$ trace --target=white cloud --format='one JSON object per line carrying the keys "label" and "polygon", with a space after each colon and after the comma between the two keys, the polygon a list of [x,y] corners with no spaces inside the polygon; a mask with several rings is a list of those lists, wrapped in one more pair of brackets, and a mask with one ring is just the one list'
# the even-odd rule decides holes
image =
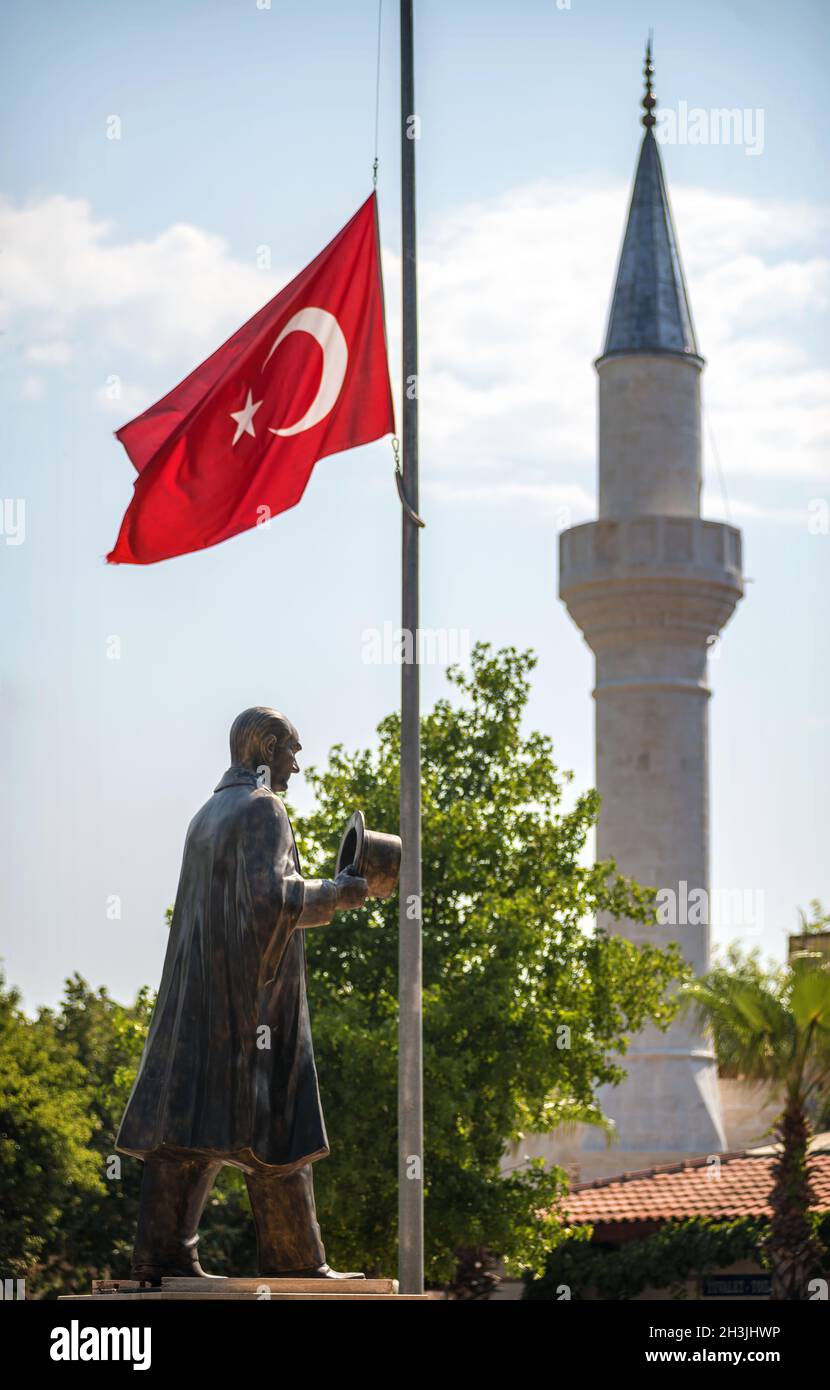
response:
{"label": "white cloud", "polygon": [[[547,482],[594,488],[596,422],[594,358],[600,350],[628,196],[625,185],[601,188],[541,181],[486,204],[464,209],[422,238],[421,267],[423,339],[422,401],[425,467],[457,475],[471,467],[486,489],[497,474],[506,493],[533,468],[545,467]],[[676,217],[700,344],[709,362],[704,377],[704,396],[726,475],[758,481],[823,478],[828,476],[830,370],[811,359],[807,344],[830,300],[830,259],[820,254],[829,219],[825,210],[766,203],[685,187],[676,194]]]}
{"label": "white cloud", "polygon": [[147,407],[151,402],[150,395],[144,387],[133,384],[124,383],[120,381],[105,383],[96,388],[93,394],[95,407],[105,413],[119,418],[119,423],[123,424]]}
{"label": "white cloud", "polygon": [[560,529],[591,518],[596,511],[594,498],[588,490],[576,484],[506,480],[500,481],[456,483],[444,480],[435,479],[425,484],[424,492],[442,502],[473,503],[484,505],[501,505],[506,502],[527,503],[555,514],[556,522]]}
{"label": "white cloud", "polygon": [[[599,351],[627,204],[628,186],[541,181],[487,202],[470,204],[421,229],[420,257],[422,455],[425,484],[441,485],[446,501],[503,501],[587,514],[595,487],[595,377],[590,364]],[[830,297],[830,260],[822,253],[829,215],[821,208],[755,200],[694,188],[678,188],[672,197],[699,340],[707,360],[704,395],[727,480],[739,477],[747,508],[760,507],[750,489],[777,480],[813,481],[828,477],[830,371],[810,353]],[[74,365],[82,358],[102,383],[113,373],[135,380],[164,372],[166,388],[204,357],[288,280],[291,268],[265,273],[233,257],[223,238],[181,223],[148,240],[120,240],[112,223],[96,220],[86,202],[55,196],[22,207],[0,204],[0,235],[6,248],[4,311],[31,362],[59,365],[71,339]],[[385,253],[392,363],[399,361],[398,258]],[[129,416],[150,403],[137,384],[116,404],[98,387],[94,404]]]}
{"label": "white cloud", "polygon": [[66,365],[70,360],[72,355],[70,345],[61,339],[52,339],[28,344],[25,350],[25,359],[40,365]]}
{"label": "white cloud", "polygon": [[100,358],[113,364],[128,351],[149,364],[174,360],[184,354],[194,362],[217,346],[279,288],[279,277],[233,258],[224,239],[187,224],[174,224],[151,240],[118,241],[113,223],[95,219],[87,202],[54,195],[19,207],[0,202],[0,239],[4,247],[3,288],[0,313],[23,336],[29,355],[43,350],[43,340],[57,338],[71,329],[73,337],[85,333]]}
{"label": "white cloud", "polygon": [[21,386],[21,396],[26,400],[34,400],[41,399],[44,394],[44,389],[42,380],[36,376],[30,375],[23,379]]}
{"label": "white cloud", "polygon": [[707,517],[736,524],[747,520],[779,523],[796,524],[806,528],[809,520],[809,512],[805,501],[802,506],[780,507],[768,506],[754,501],[741,498],[730,498],[728,509],[722,499],[713,492],[711,496],[706,492],[704,498],[702,510]]}

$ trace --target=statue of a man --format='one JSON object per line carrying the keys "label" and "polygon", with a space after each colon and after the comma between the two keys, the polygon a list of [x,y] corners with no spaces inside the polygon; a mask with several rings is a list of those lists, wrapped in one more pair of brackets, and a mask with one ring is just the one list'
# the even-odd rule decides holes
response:
{"label": "statue of a man", "polygon": [[163,1276],[205,1276],[197,1258],[198,1226],[208,1194],[223,1163],[243,1170],[254,1217],[260,1275],[344,1278],[328,1268],[316,1217],[311,1164],[329,1153],[316,1076],[306,992],[303,930],[329,923],[336,912],[361,907],[368,893],[366,881],[344,870],[334,881],[302,879],[292,827],[278,792],[285,792],[301,746],[294,724],[271,708],[254,707],[237,716],[230,733],[231,766],[189,826],[161,984],[140,1066],[116,1141],[117,1149],[144,1160],[137,1236],[133,1256],[133,1277],[157,1283]]}

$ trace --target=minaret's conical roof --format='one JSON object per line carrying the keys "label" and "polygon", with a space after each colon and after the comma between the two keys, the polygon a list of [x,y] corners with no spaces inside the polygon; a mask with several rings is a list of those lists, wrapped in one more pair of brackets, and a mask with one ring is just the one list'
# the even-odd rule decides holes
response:
{"label": "minaret's conical roof", "polygon": [[646,94],[643,99],[645,131],[636,172],[624,240],[617,271],[603,355],[633,352],[670,352],[699,356],[658,145],[654,133],[656,99],[651,88],[652,63],[649,43],[646,56]]}

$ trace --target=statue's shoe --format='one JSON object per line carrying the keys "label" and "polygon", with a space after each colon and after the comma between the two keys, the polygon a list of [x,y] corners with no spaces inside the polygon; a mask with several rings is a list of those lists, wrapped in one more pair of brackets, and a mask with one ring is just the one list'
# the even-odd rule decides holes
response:
{"label": "statue's shoe", "polygon": [[339,1281],[356,1280],[363,1280],[366,1276],[361,1272],[339,1272],[332,1270],[328,1264],[324,1264],[316,1268],[276,1271],[271,1270],[259,1271],[260,1277],[281,1278],[294,1278],[323,1279]]}

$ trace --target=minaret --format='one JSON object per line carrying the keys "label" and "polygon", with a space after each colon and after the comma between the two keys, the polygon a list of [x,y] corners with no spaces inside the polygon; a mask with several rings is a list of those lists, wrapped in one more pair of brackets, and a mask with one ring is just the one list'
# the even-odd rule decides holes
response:
{"label": "minaret", "polygon": [[[709,832],[707,651],[743,594],[740,532],[731,526],[701,518],[701,377],[704,361],[698,351],[655,131],[650,41],[646,52],[643,138],[613,294],[604,351],[595,363],[599,384],[599,519],[561,534],[559,594],[596,657],[596,783],[602,799],[596,851],[638,882],[677,894],[676,924],[648,928],[629,921],[600,923],[634,941],[662,945],[674,939],[698,974],[709,964]],[[624,1061],[627,1081],[602,1093],[603,1109],[616,1122],[618,1139],[602,1167],[611,1172],[725,1148],[716,1067],[710,1043],[690,1018],[679,1018],[665,1034],[652,1028],[634,1038]],[[589,1135],[582,1151],[603,1150],[603,1138]]]}

